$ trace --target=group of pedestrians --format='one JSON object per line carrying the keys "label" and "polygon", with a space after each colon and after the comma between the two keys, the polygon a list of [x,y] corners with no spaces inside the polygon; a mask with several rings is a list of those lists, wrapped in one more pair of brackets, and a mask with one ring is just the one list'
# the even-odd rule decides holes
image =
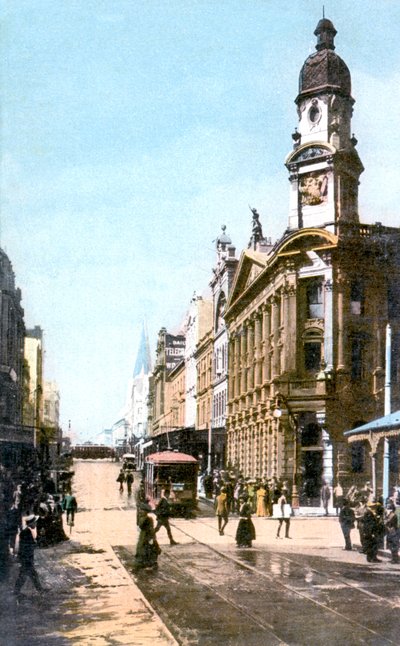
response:
{"label": "group of pedestrians", "polygon": [[[161,550],[157,540],[156,535],[162,527],[166,530],[171,546],[178,545],[173,537],[169,519],[172,515],[172,511],[170,501],[170,489],[162,490],[160,499],[155,508],[151,507],[149,499],[145,495],[145,491],[143,481],[139,487],[136,494],[137,524],[140,531],[135,556],[135,564],[137,568],[153,568],[157,566],[157,560]],[[155,514],[157,521],[156,526],[154,526],[154,520],[150,514]]]}
{"label": "group of pedestrians", "polygon": [[288,490],[288,486],[286,482],[281,481],[276,478],[246,478],[241,474],[236,475],[228,471],[215,469],[212,474],[204,473],[200,478],[200,486],[204,491],[206,498],[215,500],[223,488],[226,495],[226,504],[229,514],[236,514],[240,515],[240,510],[244,497],[251,510],[251,513],[259,517],[269,517],[273,515],[273,505],[277,503],[281,495],[283,486]]}
{"label": "group of pedestrians", "polygon": [[19,563],[20,569],[13,589],[18,600],[21,596],[21,589],[26,579],[30,578],[36,590],[42,593],[45,589],[41,583],[34,564],[34,552],[36,547],[45,548],[68,539],[63,527],[63,512],[66,511],[68,523],[72,524],[77,507],[76,498],[69,492],[58,494],[54,482],[48,473],[40,473],[33,464],[31,469],[28,464],[23,472],[18,466],[13,470],[0,466],[0,579],[7,578],[15,562]]}
{"label": "group of pedestrians", "polygon": [[366,556],[367,562],[380,562],[378,555],[379,549],[383,549],[385,545],[391,554],[391,563],[395,564],[399,563],[399,551],[400,537],[399,522],[396,504],[392,498],[388,498],[385,507],[382,499],[375,500],[371,497],[362,496],[357,503],[352,505],[349,498],[343,498],[339,514],[339,521],[345,541],[345,550],[349,551],[353,549],[351,538],[351,530],[357,526],[362,551]]}
{"label": "group of pedestrians", "polygon": [[132,469],[126,470],[121,468],[116,480],[119,484],[119,489],[120,493],[124,493],[124,483],[126,483],[127,491],[129,497],[132,493],[132,488],[134,481],[134,475]]}
{"label": "group of pedestrians", "polygon": [[[239,506],[238,511],[239,517],[239,521],[236,532],[235,539],[238,547],[252,547],[252,541],[256,539],[256,534],[254,524],[251,519],[253,511],[252,499],[245,490],[239,497]],[[276,538],[280,538],[280,534],[283,523],[285,526],[285,538],[289,539],[290,521],[292,511],[288,495],[288,490],[286,486],[281,486],[277,483],[274,489],[275,502],[272,511],[278,522]],[[215,497],[215,510],[217,518],[219,535],[224,535],[225,526],[228,524],[230,511],[228,501],[227,487],[225,485],[220,487],[220,491]],[[260,500],[264,495],[265,490],[262,484],[257,490],[257,501],[256,512],[259,517],[266,514],[257,513],[259,510]],[[265,502],[263,499],[262,503],[264,506]]]}

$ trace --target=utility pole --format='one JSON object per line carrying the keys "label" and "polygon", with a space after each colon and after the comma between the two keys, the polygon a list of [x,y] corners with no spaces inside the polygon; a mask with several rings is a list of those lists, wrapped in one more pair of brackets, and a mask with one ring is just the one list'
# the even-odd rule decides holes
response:
{"label": "utility pole", "polygon": [[[391,414],[391,326],[387,323],[386,330],[385,361],[385,375],[384,398],[384,416]],[[383,464],[383,481],[382,492],[384,503],[389,496],[389,440],[387,436],[384,439]]]}

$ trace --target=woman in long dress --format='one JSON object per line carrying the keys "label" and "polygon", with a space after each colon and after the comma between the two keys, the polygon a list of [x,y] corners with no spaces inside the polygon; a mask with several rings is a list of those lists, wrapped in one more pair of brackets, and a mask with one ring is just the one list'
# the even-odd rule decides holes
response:
{"label": "woman in long dress", "polygon": [[256,539],[255,529],[254,525],[251,519],[251,507],[246,496],[241,499],[241,504],[240,508],[239,513],[240,518],[236,533],[236,542],[238,547],[252,547],[252,541]]}
{"label": "woman in long dress", "polygon": [[259,517],[264,517],[269,516],[266,502],[267,498],[267,490],[265,485],[260,484],[256,492],[257,500],[256,515]]}
{"label": "woman in long dress", "polygon": [[156,539],[154,528],[154,520],[147,514],[153,511],[151,507],[146,503],[140,503],[140,509],[139,520],[138,524],[140,529],[139,539],[137,545],[135,558],[136,566],[140,568],[156,567],[158,556],[161,552],[161,550]]}

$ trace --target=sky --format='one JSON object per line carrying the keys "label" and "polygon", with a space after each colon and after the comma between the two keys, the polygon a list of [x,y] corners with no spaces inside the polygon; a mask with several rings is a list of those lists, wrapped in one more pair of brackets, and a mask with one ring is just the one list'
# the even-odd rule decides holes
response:
{"label": "sky", "polygon": [[[193,293],[206,294],[215,261],[215,240],[224,224],[240,256],[252,233],[249,205],[258,209],[264,234],[278,240],[288,225],[289,183],[284,161],[292,149],[291,134],[297,124],[295,101],[301,64],[315,49],[314,29],[322,15],[322,2],[306,0],[3,0],[1,11],[1,246],[10,257],[22,295],[27,328],[39,325],[44,329],[45,379],[57,381],[61,398],[61,426],[81,441],[91,439],[120,418],[134,366],[144,318],[147,324],[153,358],[158,330],[164,326],[171,332],[179,328]],[[336,50],[351,70],[354,105],[353,130],[365,171],[360,178],[360,221],[400,226],[400,185],[398,174],[400,91],[400,0],[325,0],[325,15],[337,27]]]}

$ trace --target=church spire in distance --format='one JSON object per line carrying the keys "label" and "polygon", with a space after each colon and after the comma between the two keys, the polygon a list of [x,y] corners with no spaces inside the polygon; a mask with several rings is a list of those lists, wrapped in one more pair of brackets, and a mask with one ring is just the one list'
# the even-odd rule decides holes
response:
{"label": "church spire in distance", "polygon": [[151,358],[149,342],[147,329],[144,321],[143,320],[141,338],[136,359],[133,375],[134,378],[138,376],[142,373],[145,374],[149,374],[151,371]]}

